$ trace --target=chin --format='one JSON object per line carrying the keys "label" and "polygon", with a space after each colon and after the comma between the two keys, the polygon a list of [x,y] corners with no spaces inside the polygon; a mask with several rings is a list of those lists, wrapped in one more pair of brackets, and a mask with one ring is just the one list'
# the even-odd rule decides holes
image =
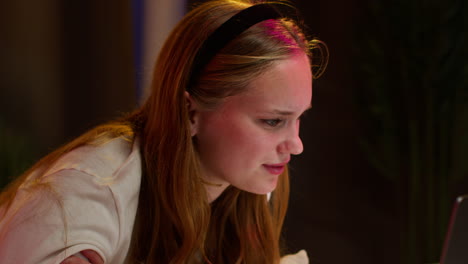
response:
{"label": "chin", "polygon": [[251,193],[260,195],[264,195],[268,194],[272,192],[276,189],[276,184],[273,186],[264,186],[263,188],[259,188],[254,190],[246,190],[246,191]]}

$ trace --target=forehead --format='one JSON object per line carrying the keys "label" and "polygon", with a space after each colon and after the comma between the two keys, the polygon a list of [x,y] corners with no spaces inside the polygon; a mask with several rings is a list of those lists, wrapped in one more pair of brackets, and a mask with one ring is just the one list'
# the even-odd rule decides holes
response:
{"label": "forehead", "polygon": [[238,95],[236,100],[240,105],[252,107],[261,110],[265,109],[278,108],[277,110],[294,112],[299,111],[303,111],[310,106],[312,94],[312,76],[310,68],[310,63],[307,55],[300,53],[288,59],[282,60],[277,62],[265,72],[253,80],[249,85],[246,91]]}

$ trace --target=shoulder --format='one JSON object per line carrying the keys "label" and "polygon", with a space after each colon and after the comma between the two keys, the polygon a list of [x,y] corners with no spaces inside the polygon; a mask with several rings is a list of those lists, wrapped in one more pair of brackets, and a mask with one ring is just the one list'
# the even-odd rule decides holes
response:
{"label": "shoulder", "polygon": [[101,144],[90,144],[79,147],[67,153],[55,162],[42,177],[54,174],[62,170],[73,169],[95,177],[95,181],[100,184],[112,183],[115,180],[119,180],[118,176],[122,174],[121,171],[125,169],[126,174],[133,172],[141,175],[141,161],[139,149],[139,140],[130,141],[122,137],[118,137]]}
{"label": "shoulder", "polygon": [[[51,259],[59,260],[85,249],[91,249],[97,252],[108,262],[122,262],[128,250],[137,208],[141,177],[141,162],[138,140],[130,142],[122,138],[116,138],[105,143],[98,145],[87,145],[74,149],[60,158],[42,175],[35,175],[25,181],[19,191],[11,209],[8,213],[9,220],[0,224],[0,248],[5,247],[0,252],[0,259],[5,260],[5,252],[12,252],[21,247],[30,251],[31,263],[36,263]],[[14,260],[19,260],[21,256],[13,256]],[[6,250],[7,243],[10,250]],[[25,243],[24,239],[31,242]]]}
{"label": "shoulder", "polygon": [[66,209],[73,208],[86,212],[85,216],[76,214],[77,224],[83,223],[83,227],[74,228],[70,233],[75,233],[77,238],[82,236],[81,230],[87,230],[91,220],[100,222],[94,230],[102,230],[96,233],[96,241],[101,240],[106,249],[102,251],[110,253],[106,258],[118,262],[125,256],[129,246],[138,204],[142,173],[139,139],[129,141],[123,138],[115,138],[103,144],[95,145],[88,145],[78,148],[63,156],[44,176],[46,182],[51,182],[63,199]]}

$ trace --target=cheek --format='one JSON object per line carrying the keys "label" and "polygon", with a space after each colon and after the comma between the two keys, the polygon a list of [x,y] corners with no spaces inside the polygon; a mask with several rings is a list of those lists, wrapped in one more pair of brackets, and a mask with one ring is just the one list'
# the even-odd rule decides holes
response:
{"label": "cheek", "polygon": [[271,156],[275,148],[271,138],[269,138],[267,134],[263,129],[259,127],[254,124],[240,127],[231,127],[227,132],[229,135],[229,140],[228,144],[230,145],[231,151],[229,155],[235,155],[238,160],[243,162],[247,164],[252,163],[264,162],[267,157]]}
{"label": "cheek", "polygon": [[240,122],[238,123],[231,123],[222,127],[215,136],[218,137],[218,142],[222,142],[222,145],[227,148],[227,154],[231,153],[242,154],[248,154],[254,152],[259,142],[258,139],[259,139],[254,129],[244,123]]}
{"label": "cheek", "polygon": [[276,140],[275,135],[267,131],[248,116],[227,111],[220,115],[207,115],[203,118],[198,137],[200,154],[202,155],[205,162],[213,166],[218,162],[217,166],[224,166],[227,164],[234,166],[246,166],[250,167],[257,163],[269,161],[274,157]]}
{"label": "cheek", "polygon": [[267,141],[259,128],[245,120],[230,120],[230,122],[213,123],[210,133],[205,134],[204,141],[205,146],[201,146],[205,149],[207,155],[211,158],[223,163],[226,161],[229,163],[240,165],[247,165],[248,163],[258,161],[257,159],[262,158],[270,145]]}
{"label": "cheek", "polygon": [[239,145],[242,145],[244,135],[242,130],[236,122],[236,120],[226,118],[226,117],[223,118],[216,116],[209,116],[202,121],[197,137],[198,139],[200,154],[211,162],[218,162],[222,159],[228,158],[230,152],[235,151],[234,148]]}

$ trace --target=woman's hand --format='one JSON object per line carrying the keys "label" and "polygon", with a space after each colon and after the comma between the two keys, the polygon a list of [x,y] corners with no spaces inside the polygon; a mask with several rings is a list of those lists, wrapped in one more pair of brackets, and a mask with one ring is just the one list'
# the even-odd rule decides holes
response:
{"label": "woman's hand", "polygon": [[82,256],[84,256],[87,260],[84,259],[76,255],[71,256],[60,263],[63,264],[104,264],[104,262],[100,256],[99,254],[92,250],[84,250],[80,252]]}
{"label": "woman's hand", "polygon": [[300,250],[298,253],[294,254],[286,255],[281,258],[280,263],[281,264],[308,264],[309,262],[309,260],[307,254],[305,250]]}

